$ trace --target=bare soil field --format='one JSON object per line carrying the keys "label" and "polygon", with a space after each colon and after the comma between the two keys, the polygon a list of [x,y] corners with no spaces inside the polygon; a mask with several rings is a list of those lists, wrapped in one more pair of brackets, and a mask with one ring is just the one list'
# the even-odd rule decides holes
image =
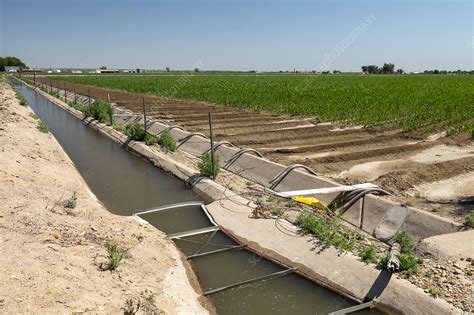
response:
{"label": "bare soil field", "polygon": [[[342,183],[359,183],[372,181],[394,194],[393,198],[403,203],[412,204],[425,210],[434,212],[461,222],[468,211],[472,210],[474,189],[471,178],[474,170],[474,142],[466,134],[447,138],[442,134],[428,137],[414,133],[407,133],[390,125],[383,125],[372,128],[326,123],[319,123],[315,117],[285,115],[226,107],[209,103],[185,100],[167,99],[156,96],[106,89],[60,81],[52,81],[53,86],[108,101],[141,114],[143,110],[143,97],[146,102],[148,115],[182,127],[187,130],[206,133],[208,129],[207,111],[213,112],[214,128],[217,140],[227,140],[241,147],[251,147],[260,151],[266,158],[284,164],[300,163],[309,166],[322,175],[334,178]],[[462,175],[467,176],[466,187],[444,194],[442,199],[436,197],[425,185],[445,182]],[[39,79],[48,84],[51,80]]]}
{"label": "bare soil field", "polygon": [[[0,313],[10,314],[29,313],[123,313],[126,309],[126,301],[144,299],[143,295],[154,296],[155,302],[141,302],[150,313],[208,313],[199,300],[199,287],[193,273],[172,242],[164,234],[150,226],[142,225],[132,219],[111,214],[93,195],[71,161],[51,134],[40,132],[32,111],[27,107],[19,105],[14,92],[5,82],[0,82],[0,247],[0,264],[2,271],[0,275]],[[125,251],[125,257],[115,271],[101,271],[99,265],[108,261],[105,245],[106,242],[115,244]],[[74,194],[77,198],[75,206],[65,206]]]}

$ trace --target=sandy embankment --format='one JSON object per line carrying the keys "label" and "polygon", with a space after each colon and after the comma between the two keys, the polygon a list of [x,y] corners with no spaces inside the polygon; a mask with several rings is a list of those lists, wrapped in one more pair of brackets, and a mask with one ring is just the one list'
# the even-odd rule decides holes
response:
{"label": "sandy embankment", "polygon": [[[20,106],[11,88],[4,83],[0,83],[0,266],[0,313],[50,312],[80,312],[86,311],[114,313],[123,312],[126,300],[139,297],[146,288],[156,294],[156,307],[167,313],[208,313],[198,301],[199,296],[192,287],[187,275],[192,276],[186,269],[176,248],[162,233],[149,226],[142,226],[132,219],[111,214],[95,198],[72,163],[51,134],[41,133],[37,128],[38,123],[32,116],[31,108]],[[106,260],[106,251],[104,245],[108,241],[113,242],[128,250],[131,257],[126,258],[115,272],[99,271],[98,265]],[[63,202],[77,192],[77,208],[65,209]]]}

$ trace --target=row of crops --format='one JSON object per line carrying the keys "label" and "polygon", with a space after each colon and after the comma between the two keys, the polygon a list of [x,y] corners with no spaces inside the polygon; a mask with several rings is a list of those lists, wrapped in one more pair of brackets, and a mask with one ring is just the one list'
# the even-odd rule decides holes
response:
{"label": "row of crops", "polygon": [[262,75],[235,76],[229,75],[196,75],[186,74],[173,76],[156,75],[150,76],[59,76],[50,78],[66,81],[134,92],[153,94],[167,97],[211,102],[230,106],[294,114],[305,114],[316,115],[322,120],[361,124],[368,126],[389,122],[395,123],[406,130],[422,129],[431,132],[439,130],[447,130],[453,133],[467,131],[474,137],[474,76],[464,75],[427,75],[405,76],[401,75],[385,76],[339,75],[328,76]]}

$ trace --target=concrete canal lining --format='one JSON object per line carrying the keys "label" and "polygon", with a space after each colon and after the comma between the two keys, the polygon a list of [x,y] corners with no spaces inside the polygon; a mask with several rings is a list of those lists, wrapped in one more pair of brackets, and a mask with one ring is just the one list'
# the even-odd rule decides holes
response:
{"label": "concrete canal lining", "polygon": [[[350,254],[339,256],[338,252],[330,248],[317,255],[312,252],[311,239],[300,236],[293,236],[289,238],[277,230],[272,220],[250,220],[246,212],[250,211],[250,207],[243,206],[247,200],[235,195],[229,200],[219,201],[208,206],[216,221],[235,236],[254,247],[260,252],[267,252],[273,257],[282,261],[288,261],[289,266],[299,266],[301,270],[307,270],[307,274],[351,297],[362,300],[371,294],[380,283],[385,281],[386,287],[378,299],[379,305],[392,311],[398,311],[406,313],[420,313],[428,309],[437,314],[443,314],[460,313],[460,311],[441,299],[434,300],[417,287],[404,280],[393,278],[389,281],[377,270],[370,266],[364,264]],[[130,147],[136,152],[154,162],[164,169],[185,180],[194,175],[194,171],[170,159],[164,154],[160,154],[151,150],[143,144],[131,142]],[[202,180],[196,186],[198,191],[209,199],[219,199],[226,188],[208,180]],[[100,124],[93,124],[93,127],[119,142],[125,142],[125,137],[111,128]],[[82,114],[72,109],[60,101],[54,99],[54,102],[82,119]],[[247,220],[237,214],[240,212],[245,214]],[[183,138],[173,134],[181,131],[173,130],[172,134],[176,137]],[[441,223],[443,229],[448,224]],[[182,148],[186,150],[186,143]]]}

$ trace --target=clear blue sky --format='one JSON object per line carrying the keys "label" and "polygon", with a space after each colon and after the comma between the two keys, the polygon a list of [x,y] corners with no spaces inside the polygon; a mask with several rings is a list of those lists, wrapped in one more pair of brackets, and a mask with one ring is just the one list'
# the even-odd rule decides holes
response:
{"label": "clear blue sky", "polygon": [[259,0],[177,0],[173,1],[147,0],[0,0],[0,55],[13,55],[19,57],[32,67],[97,67],[104,65],[110,68],[136,68],[159,69],[167,66],[173,69],[191,69],[197,66],[202,69],[253,70],[312,70],[321,65],[326,55],[332,52],[371,14],[376,18],[327,64],[329,68],[347,71],[359,71],[361,65],[391,62],[409,71],[429,69],[470,70],[474,68],[474,0],[316,0],[310,1],[292,0],[275,1]]}

